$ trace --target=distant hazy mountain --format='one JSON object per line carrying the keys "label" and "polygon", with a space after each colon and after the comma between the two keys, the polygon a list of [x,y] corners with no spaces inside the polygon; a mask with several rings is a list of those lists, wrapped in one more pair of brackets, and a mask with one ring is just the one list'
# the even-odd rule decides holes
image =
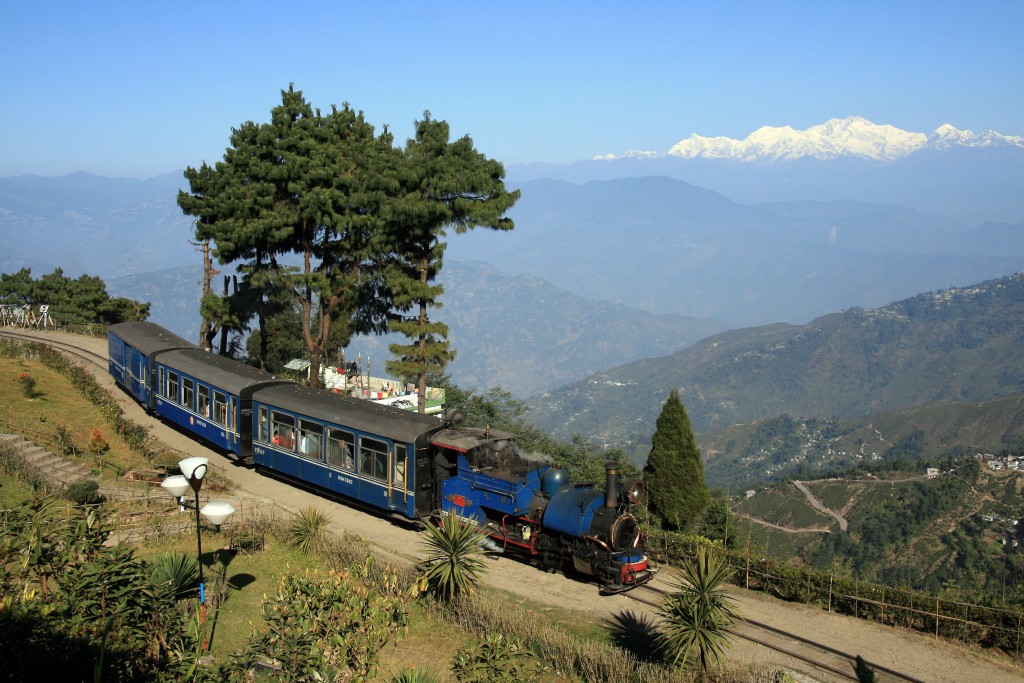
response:
{"label": "distant hazy mountain", "polygon": [[[541,279],[529,275],[508,276],[487,265],[447,261],[439,279],[445,286],[444,307],[437,315],[449,325],[451,342],[459,354],[449,368],[454,383],[483,390],[498,386],[523,397],[569,383],[605,368],[644,357],[659,356],[678,350],[722,329],[715,323],[669,315],[655,315],[607,302],[589,300],[556,288]],[[113,279],[107,284],[110,294],[153,302],[150,319],[191,340],[198,339],[198,297],[202,272],[199,265]],[[384,375],[383,364],[390,356],[388,344],[403,338],[373,337],[356,339],[345,352],[348,360],[370,357],[372,373]]]}
{"label": "distant hazy mountain", "polygon": [[993,220],[1015,223],[1024,222],[1024,138],[988,131],[981,133],[959,130],[947,123],[929,135],[876,124],[859,117],[837,119],[800,131],[787,127],[762,127],[743,140],[692,135],[663,152],[633,150],[564,165],[536,164],[508,166],[510,180],[560,179],[576,183],[641,176],[664,175],[706,187],[744,204],[796,200],[844,200],[901,205],[932,214],[946,214],[977,222]]}
{"label": "distant hazy mountain", "polygon": [[672,389],[677,387],[696,431],[707,432],[768,417],[787,415],[797,418],[852,418],[939,401],[988,401],[1024,391],[1024,277],[1023,273],[969,287],[922,294],[874,310],[856,309],[824,316],[800,327],[781,324],[723,332],[667,357],[647,359],[615,368],[531,400],[531,419],[563,437],[579,433],[600,442],[637,443],[649,439],[662,404]]}
{"label": "distant hazy mountain", "polygon": [[129,274],[149,272],[199,262],[194,247],[189,244],[191,222],[175,204],[179,187],[188,187],[180,173],[168,173],[145,181],[123,178],[109,178],[83,173],[75,173],[58,177],[23,176],[0,178],[0,266],[4,273],[31,266],[34,275],[41,275],[59,266],[71,277],[86,273],[107,279]]}
{"label": "distant hazy mountain", "polygon": [[[508,181],[523,194],[511,213],[517,228],[505,234],[484,230],[449,236],[446,264],[489,263],[495,271],[463,290],[454,278],[442,314],[460,348],[460,376],[480,387],[499,385],[525,392],[537,391],[623,361],[671,352],[706,332],[777,322],[800,324],[824,314],[853,307],[873,308],[915,294],[999,277],[1024,268],[1024,151],[1012,139],[992,134],[987,137],[942,128],[921,149],[891,162],[852,156],[765,160],[655,158],[594,161],[578,168],[647,176],[666,168],[666,176],[621,178],[576,184],[556,180]],[[9,272],[28,266],[37,277],[59,266],[71,277],[87,273],[112,281],[133,276],[135,284],[111,287],[115,295],[132,288],[153,304],[154,319],[191,319],[176,330],[193,338],[199,274],[177,271],[198,266],[190,222],[174,204],[184,180],[178,171],[144,181],[76,174],[53,178],[26,176],[0,179],[0,271]],[[814,135],[873,148],[866,136],[876,128],[862,120],[848,120]],[[885,129],[886,143],[876,147],[894,155],[902,136]],[[382,364],[387,353],[373,350],[373,359]],[[666,177],[677,172],[687,180]]]}
{"label": "distant hazy mountain", "polygon": [[923,291],[963,285],[1015,272],[1024,266],[1024,226],[998,223],[973,224],[888,205],[844,201],[775,203],[756,206],[739,204],[715,192],[663,176],[588,182],[582,185],[542,179],[517,184],[524,195],[512,213],[517,228],[509,233],[478,231],[452,238],[448,252],[453,259],[494,263],[504,272],[533,274],[564,290],[652,312],[715,319],[732,328],[780,321],[801,323],[822,314],[852,306],[873,307]]}

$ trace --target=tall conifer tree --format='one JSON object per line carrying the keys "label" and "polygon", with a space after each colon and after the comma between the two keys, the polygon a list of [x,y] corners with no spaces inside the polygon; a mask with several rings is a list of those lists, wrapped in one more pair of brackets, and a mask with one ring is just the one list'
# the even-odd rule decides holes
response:
{"label": "tall conifer tree", "polygon": [[520,197],[519,191],[508,192],[503,183],[504,169],[501,163],[487,158],[475,149],[471,137],[465,136],[453,142],[449,140],[450,130],[446,122],[432,119],[428,111],[416,125],[415,137],[407,141],[399,167],[402,189],[402,199],[393,205],[390,213],[397,246],[397,257],[389,272],[388,282],[394,308],[400,312],[413,314],[392,320],[389,329],[409,337],[409,344],[393,344],[389,347],[396,360],[386,362],[387,371],[406,380],[416,380],[419,392],[419,411],[424,413],[426,397],[426,378],[428,373],[441,373],[456,354],[449,346],[447,325],[430,318],[430,308],[439,308],[443,288],[435,279],[442,266],[447,228],[459,234],[477,227],[486,227],[496,230],[512,230],[513,222],[504,215]]}
{"label": "tall conifer tree", "polygon": [[[290,293],[302,312],[301,334],[309,354],[312,383],[318,384],[321,361],[328,348],[332,326],[345,332],[343,344],[353,332],[376,332],[385,329],[388,299],[381,296],[387,250],[380,205],[399,190],[390,159],[395,154],[389,133],[376,137],[372,126],[346,104],[324,116],[308,104],[301,93],[292,87],[282,93],[282,103],[272,110],[270,123],[259,125],[249,122],[232,131],[231,145],[214,169],[186,170],[192,193],[180,193],[178,203],[186,213],[197,216],[196,239],[212,239],[220,263],[240,262],[246,292],[280,288]],[[248,297],[255,307],[248,314],[264,312],[268,296]]]}
{"label": "tall conifer tree", "polygon": [[644,469],[644,480],[648,490],[649,508],[669,527],[681,528],[697,517],[710,501],[710,494],[704,478],[702,461],[689,418],[681,401],[677,390],[673,388],[656,422],[656,430],[652,438],[652,448]]}

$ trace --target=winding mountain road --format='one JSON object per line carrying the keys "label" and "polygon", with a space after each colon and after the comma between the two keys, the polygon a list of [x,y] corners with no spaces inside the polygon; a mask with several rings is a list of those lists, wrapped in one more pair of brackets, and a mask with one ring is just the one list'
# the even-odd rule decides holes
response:
{"label": "winding mountain road", "polygon": [[833,517],[838,521],[842,532],[848,531],[848,522],[844,517],[825,506],[813,493],[804,486],[804,482],[794,480],[794,486],[803,493],[814,508],[823,513]]}

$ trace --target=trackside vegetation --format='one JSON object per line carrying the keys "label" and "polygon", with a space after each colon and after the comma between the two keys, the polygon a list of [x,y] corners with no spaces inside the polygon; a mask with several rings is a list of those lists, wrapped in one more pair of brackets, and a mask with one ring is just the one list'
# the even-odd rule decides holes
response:
{"label": "trackside vegetation", "polygon": [[[321,559],[326,569],[345,575],[345,580],[364,582],[347,593],[354,604],[365,590],[391,596],[384,608],[428,614],[433,628],[439,623],[457,625],[467,638],[479,638],[479,647],[466,649],[463,654],[470,659],[497,660],[507,645],[510,657],[537,657],[542,681],[557,674],[573,680],[679,680],[680,674],[664,655],[640,651],[623,636],[612,634],[613,645],[518,609],[509,609],[507,601],[487,588],[464,592],[456,601],[438,600],[426,594],[413,601],[422,576],[414,566],[378,556],[372,548],[345,537],[340,541],[328,534],[321,540],[319,523],[311,513],[309,522],[281,521],[280,538],[290,537],[298,524],[306,527],[311,540],[303,551]],[[661,563],[685,566],[706,547],[712,545],[734,571],[732,581],[742,586],[886,624],[894,624],[1015,653],[1015,643],[1020,642],[1021,611],[1015,595],[1000,601],[990,597],[966,602],[964,594],[939,596],[859,581],[847,576],[767,560],[753,548],[741,548],[719,497],[693,522],[710,536],[724,536],[720,542],[648,526],[644,545]],[[148,662],[157,662],[143,680],[188,679],[234,675],[226,670],[204,668],[196,649],[195,622],[187,605],[183,621],[187,626],[178,644],[151,646]],[[518,403],[499,392],[482,395],[463,391],[472,415],[493,425],[516,424]],[[582,471],[592,466],[598,471],[608,453],[590,450],[582,440],[561,447],[558,456],[577,460]],[[19,596],[42,590],[24,582],[38,582],[54,574],[52,568],[34,569],[21,584],[8,583],[14,592],[2,594],[4,608]],[[236,652],[240,658],[221,657],[215,665],[243,667],[253,661],[249,642]],[[305,590],[330,592],[344,590],[337,585],[295,580],[304,590],[295,592],[296,600],[308,600]],[[139,574],[152,581],[151,567],[140,568],[128,562],[136,557],[125,559],[128,574]],[[104,652],[101,632],[85,648],[95,656]],[[6,352],[36,354],[35,345],[5,345]],[[537,430],[523,431],[539,451],[546,441]],[[486,634],[503,633],[504,641],[485,643]],[[102,536],[102,511],[91,528]],[[94,397],[101,406],[105,391],[96,386]],[[0,572],[0,578],[19,575],[10,567]],[[6,555],[5,562],[20,562],[23,554]],[[404,627],[384,639],[396,643]],[[37,388],[42,394],[53,394],[44,381]],[[34,606],[27,606],[29,618],[38,613]],[[68,537],[65,529],[53,535],[58,539]],[[65,552],[59,541],[55,552]],[[921,510],[932,509],[922,501]],[[396,610],[392,618],[402,621]]]}

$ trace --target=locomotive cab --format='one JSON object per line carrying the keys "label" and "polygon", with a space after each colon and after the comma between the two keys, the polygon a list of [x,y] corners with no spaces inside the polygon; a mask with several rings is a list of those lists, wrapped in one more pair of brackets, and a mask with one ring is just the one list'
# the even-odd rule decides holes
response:
{"label": "locomotive cab", "polygon": [[430,441],[435,448],[435,470],[440,491],[439,501],[442,514],[452,514],[484,526],[490,521],[498,521],[506,516],[523,517],[529,512],[536,492],[540,490],[548,465],[523,457],[516,445],[513,434],[487,429],[464,428],[440,430]]}

